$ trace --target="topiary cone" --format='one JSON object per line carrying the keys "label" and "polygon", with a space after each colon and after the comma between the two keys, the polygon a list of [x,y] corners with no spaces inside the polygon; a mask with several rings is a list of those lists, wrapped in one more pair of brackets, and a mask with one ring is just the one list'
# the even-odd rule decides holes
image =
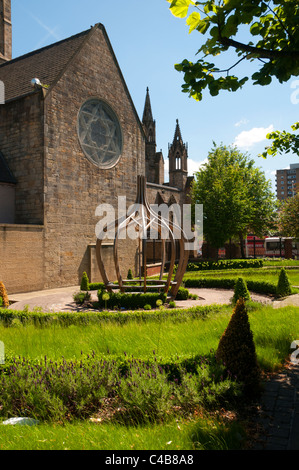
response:
{"label": "topiary cone", "polygon": [[244,279],[240,277],[236,282],[234,290],[234,295],[232,301],[234,305],[238,300],[239,298],[243,298],[245,301],[251,299],[250,294],[248,290],[247,285]]}
{"label": "topiary cone", "polygon": [[291,284],[290,284],[287,273],[284,267],[280,271],[277,287],[276,292],[277,290],[277,294],[279,297],[283,297],[291,294],[292,292]]}
{"label": "topiary cone", "polygon": [[253,335],[250,326],[244,299],[240,298],[237,302],[228,325],[221,338],[216,353],[216,361],[224,364],[227,369],[237,381],[243,383],[245,393],[253,395],[256,395],[260,388],[260,370],[257,361],[255,346],[253,339]]}
{"label": "topiary cone", "polygon": [[3,306],[5,307],[9,307],[9,301],[6,289],[3,283],[4,282],[0,282],[0,297],[2,298],[3,302]]}
{"label": "topiary cone", "polygon": [[86,272],[83,272],[82,278],[81,281],[80,290],[83,291],[88,291],[89,289],[89,279]]}

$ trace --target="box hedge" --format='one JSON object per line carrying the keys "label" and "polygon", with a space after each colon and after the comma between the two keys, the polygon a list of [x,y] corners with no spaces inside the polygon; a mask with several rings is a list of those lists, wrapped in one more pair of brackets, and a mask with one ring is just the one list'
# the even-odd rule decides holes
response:
{"label": "box hedge", "polygon": [[[213,288],[230,289],[234,289],[237,279],[231,278],[220,279],[218,278],[213,279],[199,278],[195,279],[187,278],[184,281],[185,287],[190,288]],[[257,281],[247,280],[246,282],[249,290],[253,292],[271,295],[276,295],[277,291],[276,285],[270,282],[264,281]]]}
{"label": "box hedge", "polygon": [[127,293],[113,292],[109,293],[109,300],[103,300],[103,295],[106,291],[100,289],[98,292],[98,308],[121,309],[132,310],[140,308],[144,308],[145,305],[149,305],[153,308],[156,308],[158,300],[162,300],[165,304],[167,296],[165,293]]}

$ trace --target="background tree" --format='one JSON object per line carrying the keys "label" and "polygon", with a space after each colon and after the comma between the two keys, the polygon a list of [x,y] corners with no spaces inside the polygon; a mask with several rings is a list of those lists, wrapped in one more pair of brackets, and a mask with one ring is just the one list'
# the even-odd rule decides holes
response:
{"label": "background tree", "polygon": [[[220,90],[236,91],[248,81],[249,77],[245,76],[237,76],[232,73],[245,59],[257,63],[256,71],[251,76],[254,85],[270,85],[273,76],[281,83],[288,81],[291,77],[299,75],[299,0],[211,0],[207,1],[177,0],[167,0],[170,4],[170,10],[176,17],[187,18],[186,22],[190,33],[195,30],[207,38],[201,46],[197,53],[202,55],[195,64],[186,59],[175,66],[177,70],[184,73],[184,83],[181,89],[197,100],[201,100],[203,90],[207,88],[212,97],[218,95]],[[299,139],[295,134],[278,131],[268,135],[268,139],[273,139],[273,144],[264,152],[263,156],[272,155],[289,148],[298,153]],[[234,50],[237,58],[224,69],[220,69],[213,63],[214,57],[221,55],[229,50]],[[296,130],[299,126],[298,122],[294,124]],[[237,37],[241,30],[241,39]],[[244,37],[249,39],[244,43]]]}
{"label": "background tree", "polygon": [[271,190],[271,182],[267,181],[262,171],[254,166],[254,161],[234,147],[227,147],[222,145],[217,147],[215,143],[208,156],[208,162],[196,173],[192,188],[192,203],[203,204],[203,232],[205,240],[218,250],[229,239],[237,236],[241,243],[242,257],[245,257],[243,246],[243,238],[251,232],[258,236],[264,235],[274,223],[276,206],[274,195]]}
{"label": "background tree", "polygon": [[279,228],[281,235],[289,237],[299,238],[299,194],[296,194],[294,197],[286,199],[282,204],[279,211],[278,222]]}

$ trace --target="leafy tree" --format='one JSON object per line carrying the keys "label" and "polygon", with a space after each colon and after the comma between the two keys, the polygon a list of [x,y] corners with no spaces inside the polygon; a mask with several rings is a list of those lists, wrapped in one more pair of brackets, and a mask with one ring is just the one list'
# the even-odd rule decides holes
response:
{"label": "leafy tree", "polygon": [[[205,42],[197,52],[204,55],[195,64],[187,60],[176,66],[177,70],[185,72],[185,85],[182,90],[189,92],[196,99],[202,100],[202,90],[208,87],[212,96],[218,95],[220,89],[234,91],[243,86],[249,77],[239,78],[230,74],[231,70],[243,60],[258,61],[260,67],[252,76],[254,84],[267,85],[271,83],[274,76],[282,83],[299,74],[299,32],[298,28],[299,16],[299,6],[297,0],[280,1],[276,0],[265,1],[257,0],[211,0],[207,1],[177,0],[168,0],[170,4],[170,10],[175,16],[183,18],[187,17],[187,24],[191,33],[194,29],[200,33],[208,36]],[[240,59],[222,71],[212,63],[205,60],[209,55],[214,57],[230,49],[235,50]],[[238,41],[234,39],[240,29],[246,24],[250,41],[246,42]],[[192,9],[191,15],[188,9]],[[226,77],[221,75],[227,73]]]}
{"label": "leafy tree", "polygon": [[287,199],[283,202],[279,211],[278,219],[278,223],[281,235],[290,237],[299,238],[299,194],[296,194],[294,197]]}
{"label": "leafy tree", "polygon": [[[207,88],[212,97],[218,95],[220,90],[237,91],[250,79],[245,75],[237,76],[232,73],[242,62],[247,60],[257,63],[257,67],[251,77],[254,85],[269,86],[274,76],[281,83],[288,81],[291,77],[299,75],[299,5],[298,0],[213,0],[205,1],[179,0],[168,0],[172,14],[180,18],[186,18],[190,33],[195,30],[207,38],[197,53],[202,56],[194,63],[186,59],[175,66],[177,70],[184,73],[184,83],[181,89],[197,100],[202,100],[202,91]],[[299,137],[291,133],[277,131],[267,137],[274,140],[271,146],[263,153],[264,157],[286,150],[291,149],[297,153],[299,148]],[[236,59],[224,69],[220,69],[213,63],[214,57],[224,53],[232,49],[236,54]],[[295,123],[293,130],[298,129],[299,123]],[[248,41],[243,41],[244,37],[248,37]],[[241,34],[241,38],[236,37]]]}
{"label": "leafy tree", "polygon": [[[244,237],[251,231],[258,236],[262,236],[273,224],[276,206],[274,194],[270,190],[270,181],[267,181],[262,171],[254,167],[254,161],[234,147],[218,146],[214,142],[214,146],[208,156],[208,162],[196,173],[192,188],[192,203],[203,204],[203,233],[207,242],[218,249],[229,239],[237,236],[242,243]],[[243,249],[241,257],[246,257]]]}
{"label": "leafy tree", "polygon": [[[270,133],[266,136],[268,139],[273,140],[272,145],[266,148],[264,152],[260,156],[266,159],[268,155],[274,156],[278,153],[288,153],[291,151],[295,154],[299,155],[299,135],[292,133],[284,131],[275,131]],[[299,122],[298,122],[291,126],[292,130],[296,132],[299,128]]]}

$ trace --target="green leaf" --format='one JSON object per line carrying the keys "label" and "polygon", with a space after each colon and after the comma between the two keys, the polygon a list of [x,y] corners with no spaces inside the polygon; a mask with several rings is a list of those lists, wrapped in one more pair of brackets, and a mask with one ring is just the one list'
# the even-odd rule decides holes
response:
{"label": "green leaf", "polygon": [[174,16],[181,18],[187,17],[189,6],[194,3],[190,0],[173,0],[170,6],[170,10]]}
{"label": "green leaf", "polygon": [[262,29],[260,24],[257,22],[256,22],[251,26],[250,31],[250,32],[252,35],[256,35],[260,34],[261,29]]}
{"label": "green leaf", "polygon": [[186,22],[189,27],[189,34],[198,27],[198,26],[201,21],[201,17],[199,13],[198,12],[194,12],[187,18]]}

